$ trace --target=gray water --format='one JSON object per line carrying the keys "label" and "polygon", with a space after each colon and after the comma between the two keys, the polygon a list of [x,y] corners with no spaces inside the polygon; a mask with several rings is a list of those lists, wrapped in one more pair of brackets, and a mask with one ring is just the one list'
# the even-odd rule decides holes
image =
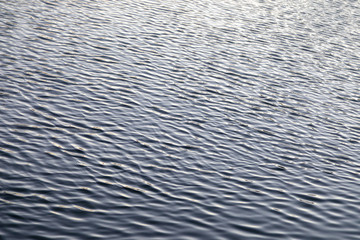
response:
{"label": "gray water", "polygon": [[74,0],[0,0],[0,239],[296,239],[360,239],[360,1],[337,0]]}

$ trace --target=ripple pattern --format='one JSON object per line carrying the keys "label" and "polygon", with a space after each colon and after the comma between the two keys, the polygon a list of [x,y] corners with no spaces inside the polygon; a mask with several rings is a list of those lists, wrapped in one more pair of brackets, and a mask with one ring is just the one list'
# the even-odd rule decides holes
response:
{"label": "ripple pattern", "polygon": [[284,1],[222,0],[175,1],[141,0],[70,0],[0,0],[0,239],[337,239],[360,239],[360,186],[360,5],[358,1],[320,0]]}

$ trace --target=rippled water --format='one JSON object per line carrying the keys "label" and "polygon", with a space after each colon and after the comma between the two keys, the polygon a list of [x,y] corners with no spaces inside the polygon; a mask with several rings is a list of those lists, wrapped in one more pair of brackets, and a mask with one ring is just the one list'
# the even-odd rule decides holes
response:
{"label": "rippled water", "polygon": [[0,0],[0,201],[0,239],[276,239],[360,239],[360,1],[338,0],[237,0],[70,0]]}

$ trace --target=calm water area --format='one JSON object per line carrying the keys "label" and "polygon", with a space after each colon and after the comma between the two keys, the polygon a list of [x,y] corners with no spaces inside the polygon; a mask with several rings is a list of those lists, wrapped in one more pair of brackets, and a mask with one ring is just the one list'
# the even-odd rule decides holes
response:
{"label": "calm water area", "polygon": [[0,240],[141,239],[316,239],[352,240],[360,239],[360,1],[353,0],[0,0]]}

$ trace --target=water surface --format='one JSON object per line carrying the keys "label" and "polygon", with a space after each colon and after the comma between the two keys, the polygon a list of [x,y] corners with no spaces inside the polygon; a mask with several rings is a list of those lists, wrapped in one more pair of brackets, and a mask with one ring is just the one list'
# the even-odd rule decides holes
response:
{"label": "water surface", "polygon": [[358,1],[322,0],[274,1],[236,0],[137,0],[0,0],[0,239],[359,239],[360,233],[360,93],[360,5]]}

